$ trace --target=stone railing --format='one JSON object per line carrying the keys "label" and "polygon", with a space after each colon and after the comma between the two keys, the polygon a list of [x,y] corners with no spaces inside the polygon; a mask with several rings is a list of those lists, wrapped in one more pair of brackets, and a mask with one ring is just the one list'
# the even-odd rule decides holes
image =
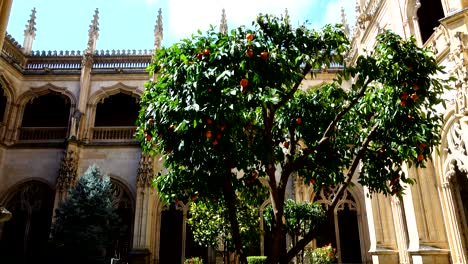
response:
{"label": "stone railing", "polygon": [[93,69],[116,69],[114,70],[123,69],[146,69],[151,62],[151,56],[145,55],[131,55],[127,56],[117,55],[115,56],[94,56],[93,59],[94,63],[93,64]]}
{"label": "stone railing", "polygon": [[[6,35],[4,44],[0,53],[0,55],[19,70],[27,74],[62,73],[79,73],[82,67],[84,51],[58,51],[54,50],[44,51],[31,51],[31,55],[25,55],[16,40],[9,35]],[[129,70],[129,72],[146,72],[146,68],[150,65],[152,58],[154,54],[154,50],[149,49],[139,50],[98,50],[92,55],[93,63],[92,67],[95,73],[107,73],[115,71],[121,74],[125,70]]]}
{"label": "stone railing", "polygon": [[91,128],[90,132],[90,140],[94,142],[111,142],[126,141],[124,142],[132,141],[136,141],[134,135],[136,131],[136,126],[117,126],[115,127],[95,127]]}
{"label": "stone railing", "polygon": [[19,130],[19,138],[18,136],[19,141],[44,141],[48,142],[53,141],[64,141],[67,136],[67,127],[20,127]]}
{"label": "stone railing", "polygon": [[81,57],[75,57],[77,56],[73,57],[31,57],[29,58],[25,68],[25,70],[42,70],[46,71],[55,70],[81,70]]}

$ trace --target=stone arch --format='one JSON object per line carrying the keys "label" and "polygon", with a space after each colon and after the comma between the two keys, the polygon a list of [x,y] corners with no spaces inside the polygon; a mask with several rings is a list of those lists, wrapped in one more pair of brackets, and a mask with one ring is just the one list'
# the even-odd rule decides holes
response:
{"label": "stone arch", "polygon": [[108,97],[119,93],[123,93],[131,96],[134,97],[139,100],[143,92],[142,90],[139,90],[137,86],[129,86],[121,82],[119,82],[115,84],[110,86],[101,87],[101,88],[91,95],[88,101],[88,105],[96,105],[101,101]]}
{"label": "stone arch", "polygon": [[462,212],[462,201],[460,201],[460,187],[457,182],[457,177],[468,177],[468,156],[466,142],[468,134],[468,117],[456,115],[452,107],[444,116],[444,126],[442,131],[441,144],[439,150],[440,154],[436,164],[439,176],[437,180],[440,190],[442,209],[446,231],[450,249],[452,262],[457,263],[467,259],[468,255],[466,251],[466,247],[468,243],[467,219]]}
{"label": "stone arch", "polygon": [[[358,258],[351,261],[353,262],[358,262],[362,261],[364,264],[368,259],[369,237],[367,231],[367,223],[366,219],[363,199],[362,195],[363,191],[361,187],[356,185],[352,188],[347,188],[334,209],[334,222],[327,223],[327,226],[325,232],[333,231],[332,235],[327,239],[332,239],[326,243],[336,244],[337,254],[340,258],[339,263],[343,261],[350,261],[352,260],[346,258]],[[321,188],[318,192],[310,194],[309,201],[320,203],[326,208],[331,204],[337,189],[337,187],[332,188]],[[355,221],[355,222],[347,224],[347,228],[343,228],[343,220],[346,218],[348,222]],[[343,238],[351,238],[355,240],[353,244],[347,239]],[[315,246],[323,246],[317,244],[317,241],[314,241]],[[344,231],[352,231],[345,234],[344,236]],[[350,257],[350,252],[355,253]],[[354,228],[349,227],[354,224]],[[357,251],[360,255],[355,255]],[[351,219],[353,217],[356,219]]]}
{"label": "stone arch", "polygon": [[267,206],[271,204],[271,200],[269,198],[263,202],[259,209],[260,225],[261,236],[260,241],[260,246],[261,256],[265,256],[266,252],[265,251],[265,238],[267,234],[266,233],[264,223],[264,210],[265,210]]}
{"label": "stone arch", "polygon": [[[136,86],[130,86],[125,84],[121,82],[119,82],[111,86],[102,87],[92,94],[89,98],[87,105],[85,131],[84,133],[86,138],[91,139],[93,138],[93,127],[95,127],[98,104],[108,98],[114,95],[123,94],[128,95],[134,98],[138,102],[143,92]],[[130,130],[131,134],[133,134],[133,130]]]}
{"label": "stone arch", "polygon": [[0,228],[0,249],[2,258],[8,262],[10,256],[14,262],[30,260],[41,261],[42,257],[46,256],[46,247],[49,235],[54,199],[54,190],[47,184],[42,181],[34,180],[30,180],[12,187],[4,199],[4,203],[8,210],[12,212],[13,217]]}
{"label": "stone arch", "polygon": [[13,135],[11,139],[14,140],[18,139],[19,134],[19,130],[21,126],[25,112],[26,106],[28,102],[35,98],[53,93],[61,95],[68,99],[70,103],[70,109],[68,117],[68,122],[67,129],[66,133],[69,133],[68,128],[71,121],[71,116],[74,111],[76,107],[77,100],[75,96],[65,87],[58,87],[51,83],[46,84],[41,86],[35,87],[30,87],[30,89],[20,95],[16,101],[18,108],[16,115]]}
{"label": "stone arch", "polygon": [[15,106],[14,103],[16,96],[16,94],[11,83],[4,74],[0,72],[0,86],[3,91],[3,96],[5,96],[6,100],[4,107],[2,110],[3,114],[0,116],[1,120],[0,135],[0,139],[3,140],[7,137],[8,132],[12,133],[11,132],[10,124],[12,120],[11,116],[14,111]]}
{"label": "stone arch", "polygon": [[134,219],[135,206],[135,202],[134,195],[131,191],[127,184],[121,179],[117,176],[111,175],[110,177],[112,185],[112,191],[115,198],[113,202],[113,207],[116,208],[118,214],[122,223],[122,225],[126,227],[125,233],[121,235],[120,239],[114,244],[112,254],[123,261],[127,261],[127,255],[131,248],[132,244],[132,239]]}

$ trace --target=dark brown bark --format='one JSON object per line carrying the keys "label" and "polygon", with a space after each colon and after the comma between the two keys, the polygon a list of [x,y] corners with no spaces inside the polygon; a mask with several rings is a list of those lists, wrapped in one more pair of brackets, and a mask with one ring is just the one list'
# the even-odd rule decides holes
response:
{"label": "dark brown bark", "polygon": [[[344,182],[340,186],[335,194],[333,199],[327,210],[327,217],[330,221],[330,217],[334,217],[334,210],[338,202],[341,198],[343,196],[344,192],[349,185],[364,155],[364,154],[368,147],[378,128],[378,124],[374,125],[369,134],[364,141],[361,146],[359,151],[353,161],[349,169]],[[315,232],[311,231],[304,236],[292,249],[287,252],[285,260],[287,264],[293,258],[309,243],[315,238]]]}
{"label": "dark brown bark", "polygon": [[241,264],[247,263],[246,258],[243,252],[242,247],[242,243],[240,235],[239,223],[237,219],[236,210],[236,195],[232,184],[230,171],[226,171],[225,175],[223,193],[226,204],[228,211],[228,217],[231,225],[232,235],[233,240],[236,252],[239,256]]}

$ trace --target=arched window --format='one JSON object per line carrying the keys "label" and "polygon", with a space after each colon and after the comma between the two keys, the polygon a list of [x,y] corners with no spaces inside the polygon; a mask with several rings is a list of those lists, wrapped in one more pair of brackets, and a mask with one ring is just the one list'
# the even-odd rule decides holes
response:
{"label": "arched window", "polygon": [[136,98],[124,93],[117,93],[106,98],[97,104],[95,118],[94,126],[92,130],[91,140],[95,141],[135,141],[134,136],[139,109],[140,108]]}
{"label": "arched window", "polygon": [[135,98],[129,95],[123,93],[119,93],[104,99],[102,102],[98,103],[96,110],[95,127],[102,127],[125,126],[134,126],[138,116],[139,105]]}
{"label": "arched window", "polygon": [[[315,241],[316,247],[321,247],[330,244],[337,250],[338,263],[360,263],[364,260],[361,255],[361,242],[362,238],[360,237],[357,204],[355,199],[347,189],[335,208],[334,219],[327,222],[325,227],[320,230]],[[336,190],[323,188],[315,195],[314,202],[321,203],[326,209],[329,205]]]}
{"label": "arched window", "polygon": [[110,257],[119,258],[122,262],[126,262],[128,257],[127,255],[131,248],[132,231],[134,215],[134,201],[131,194],[126,186],[118,180],[111,178],[112,187],[112,191],[115,197],[113,205],[117,209],[117,213],[121,221],[122,231],[118,240],[114,242],[113,249],[108,253]]}
{"label": "arched window", "polygon": [[52,92],[47,94],[32,98],[25,106],[21,127],[19,139],[22,140],[65,140],[67,133],[71,105],[70,100],[67,96],[57,93]]}
{"label": "arched window", "polygon": [[423,45],[430,37],[433,33],[435,28],[439,26],[439,20],[444,17],[444,14],[442,5],[441,0],[420,0],[421,5],[417,12],[417,14],[422,41]]}
{"label": "arched window", "polygon": [[0,89],[1,87],[0,96],[0,123],[5,123],[5,115],[7,102],[7,98],[5,94],[5,91],[1,83],[0,84]]}
{"label": "arched window", "polygon": [[200,257],[203,259],[203,263],[208,263],[208,248],[198,245],[194,240],[193,233],[187,221],[188,211],[191,204],[181,204],[172,205],[163,207],[161,214],[160,237],[159,259],[159,263],[180,263],[184,259],[195,257]]}
{"label": "arched window", "polygon": [[47,243],[49,236],[52,214],[54,198],[54,194],[53,190],[43,183],[35,181],[31,181],[21,185],[6,203],[6,208],[12,213],[12,217],[9,221],[5,223],[0,233],[0,255],[2,259],[2,263],[22,263],[21,261],[41,262],[47,255]]}

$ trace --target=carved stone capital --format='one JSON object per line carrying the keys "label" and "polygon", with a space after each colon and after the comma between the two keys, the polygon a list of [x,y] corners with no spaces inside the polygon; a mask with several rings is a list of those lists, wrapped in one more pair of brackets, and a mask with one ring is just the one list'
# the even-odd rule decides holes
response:
{"label": "carved stone capital", "polygon": [[77,177],[78,162],[78,158],[75,152],[71,150],[65,152],[60,164],[59,173],[57,180],[56,185],[57,190],[64,192],[75,185]]}
{"label": "carved stone capital", "polygon": [[137,172],[137,187],[150,187],[154,178],[154,172],[152,158],[146,155],[142,155],[140,160],[139,165]]}
{"label": "carved stone capital", "polygon": [[85,67],[92,68],[93,62],[93,57],[91,53],[87,51],[83,56],[82,63],[82,67]]}

